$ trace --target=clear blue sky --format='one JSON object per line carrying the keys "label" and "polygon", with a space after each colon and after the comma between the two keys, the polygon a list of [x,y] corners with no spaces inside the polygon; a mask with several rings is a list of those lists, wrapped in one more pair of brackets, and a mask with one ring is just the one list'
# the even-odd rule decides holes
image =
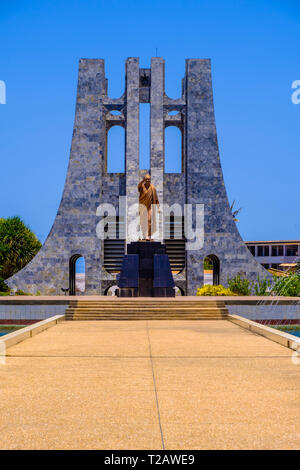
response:
{"label": "clear blue sky", "polygon": [[[110,97],[119,97],[124,91],[124,60],[130,56],[140,57],[141,66],[149,66],[151,57],[157,53],[166,59],[166,92],[172,98],[179,96],[186,58],[212,58],[212,66],[215,107],[220,153],[229,200],[235,199],[242,210],[238,226],[244,240],[265,239],[287,239],[300,238],[300,197],[299,186],[300,164],[300,106],[291,103],[291,83],[300,78],[300,2],[289,0],[207,0],[98,1],[94,0],[60,1],[1,1],[0,12],[0,79],[7,83],[7,105],[0,105],[0,149],[1,165],[0,200],[0,217],[20,215],[43,242],[51,227],[61,198],[68,162],[74,116],[78,63],[79,58],[105,58]],[[146,158],[147,145],[142,146],[142,158]],[[147,143],[147,132],[143,127],[143,134]]]}

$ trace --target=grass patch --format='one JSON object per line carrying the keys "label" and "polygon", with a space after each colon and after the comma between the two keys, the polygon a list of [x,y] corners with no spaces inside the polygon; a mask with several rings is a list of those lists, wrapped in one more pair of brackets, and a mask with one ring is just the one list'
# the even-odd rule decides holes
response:
{"label": "grass patch", "polygon": [[300,331],[300,324],[298,325],[279,325],[273,326],[274,328],[279,330],[282,331],[286,332],[291,331]]}
{"label": "grass patch", "polygon": [[23,328],[24,327],[28,325],[1,325],[0,323],[0,332],[9,332],[10,330],[12,331]]}

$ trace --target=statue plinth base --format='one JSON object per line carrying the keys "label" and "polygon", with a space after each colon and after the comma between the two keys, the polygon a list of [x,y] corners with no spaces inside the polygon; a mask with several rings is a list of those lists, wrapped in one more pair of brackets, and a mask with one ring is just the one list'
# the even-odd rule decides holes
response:
{"label": "statue plinth base", "polygon": [[165,245],[159,242],[149,241],[131,242],[127,247],[127,254],[124,256],[121,273],[118,277],[118,286],[117,295],[120,297],[175,297],[175,286]]}

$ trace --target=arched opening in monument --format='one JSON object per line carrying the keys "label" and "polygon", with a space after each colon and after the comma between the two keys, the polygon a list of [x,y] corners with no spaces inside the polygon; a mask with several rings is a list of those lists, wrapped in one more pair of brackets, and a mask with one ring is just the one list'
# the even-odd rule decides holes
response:
{"label": "arched opening in monument", "polygon": [[114,125],[108,130],[107,134],[106,157],[106,163],[107,173],[125,173],[125,131],[123,127],[119,125]]}
{"label": "arched opening in monument", "polygon": [[110,111],[110,114],[114,116],[118,116],[122,114],[121,111],[117,110],[114,110]]}
{"label": "arched opening in monument", "polygon": [[212,254],[207,256],[204,259],[204,280],[203,284],[206,285],[219,285],[220,279],[220,263],[219,258],[215,255]]}
{"label": "arched opening in monument", "polygon": [[118,288],[117,284],[109,287],[105,290],[104,295],[109,296],[116,296],[116,291]]}
{"label": "arched opening in monument", "polygon": [[80,254],[76,254],[70,257],[69,264],[69,295],[82,295],[85,291],[85,261],[84,257]]}
{"label": "arched opening in monument", "polygon": [[185,294],[184,290],[180,287],[179,286],[175,286],[175,296],[184,296]]}
{"label": "arched opening in monument", "polygon": [[169,126],[165,128],[165,167],[164,169],[165,173],[182,173],[182,135],[181,131],[178,127],[174,126]]}

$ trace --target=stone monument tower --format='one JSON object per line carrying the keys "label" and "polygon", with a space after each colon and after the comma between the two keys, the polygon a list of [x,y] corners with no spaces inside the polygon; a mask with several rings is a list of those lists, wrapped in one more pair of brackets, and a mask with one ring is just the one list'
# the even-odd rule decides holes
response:
{"label": "stone monument tower", "polygon": [[[182,81],[182,96],[178,99],[171,99],[166,95],[164,87],[164,60],[160,58],[151,58],[151,68],[139,68],[139,58],[128,58],[126,62],[125,92],[119,99],[108,98],[103,59],[81,59],[79,63],[78,85],[74,128],[68,170],[61,202],[53,226],[41,250],[27,266],[7,281],[10,287],[34,293],[38,290],[43,294],[61,294],[61,288],[69,288],[69,294],[75,294],[75,262],[81,255],[85,260],[85,294],[105,294],[110,286],[114,286],[126,248],[126,234],[131,215],[127,208],[138,203],[139,195],[137,189],[139,183],[146,173],[150,173],[160,204],[202,206],[204,213],[203,240],[197,249],[189,249],[185,238],[172,237],[165,240],[175,283],[185,295],[195,295],[197,288],[203,285],[203,260],[208,255],[214,267],[214,283],[227,284],[227,278],[243,272],[248,278],[265,277],[267,272],[253,257],[241,239],[231,213],[225,189],[219,155],[214,114],[210,59],[187,59],[185,76]],[[107,173],[107,136],[110,128],[116,125],[125,128],[125,173]],[[167,126],[175,126],[180,129],[182,137],[182,173],[164,173],[164,134]],[[150,103],[150,168],[141,171],[139,165],[139,103]],[[101,204],[113,204],[117,214],[115,239],[100,240],[95,230],[100,219],[97,209]],[[176,230],[177,218],[172,216],[166,219],[162,213],[163,224],[169,224],[169,232],[173,235]],[[125,218],[120,212],[120,196],[126,196]]]}

